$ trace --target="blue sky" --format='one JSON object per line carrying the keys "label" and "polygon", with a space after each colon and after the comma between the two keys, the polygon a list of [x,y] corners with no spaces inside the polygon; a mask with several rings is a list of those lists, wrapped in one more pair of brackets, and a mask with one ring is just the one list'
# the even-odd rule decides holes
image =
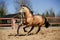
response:
{"label": "blue sky", "polygon": [[35,12],[43,13],[44,12],[47,10],[51,10],[49,9],[53,8],[53,10],[55,13],[56,15],[60,9],[60,0],[32,0],[32,5]]}
{"label": "blue sky", "polygon": [[[60,10],[60,0],[31,0],[32,7],[34,12],[37,13],[44,13],[45,11],[50,9],[53,8],[53,10],[55,13],[56,15]],[[16,11],[14,7],[14,2],[13,4],[14,0],[6,0],[7,8],[8,14],[11,13],[12,14],[16,12],[14,11]],[[0,1],[1,1],[2,0],[0,0]]]}

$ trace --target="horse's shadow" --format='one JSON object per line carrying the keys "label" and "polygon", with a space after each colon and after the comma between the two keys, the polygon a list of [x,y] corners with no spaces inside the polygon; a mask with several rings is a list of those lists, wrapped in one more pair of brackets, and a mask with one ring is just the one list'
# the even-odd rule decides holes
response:
{"label": "horse's shadow", "polygon": [[15,34],[17,35],[11,34],[7,36],[26,36],[35,35],[32,33],[28,34]]}

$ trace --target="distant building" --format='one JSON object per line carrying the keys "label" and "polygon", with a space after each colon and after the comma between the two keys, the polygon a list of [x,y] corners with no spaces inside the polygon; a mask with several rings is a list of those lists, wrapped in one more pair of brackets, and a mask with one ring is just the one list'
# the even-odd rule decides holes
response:
{"label": "distant building", "polygon": [[[22,22],[21,19],[22,15],[20,13],[17,13],[13,14],[9,14],[2,17],[3,18],[13,18],[12,22],[11,20],[2,20],[2,24],[10,24],[14,22],[13,26],[15,27],[19,27],[17,26]],[[17,18],[16,20],[14,19]]]}
{"label": "distant building", "polygon": [[21,16],[21,14],[20,13],[17,13],[13,14],[9,14],[2,17],[4,18],[20,18]]}
{"label": "distant building", "polygon": [[[16,13],[14,14],[9,14],[2,17],[5,18],[16,18],[21,19],[21,17],[22,17],[20,13]],[[2,20],[4,25],[6,22],[7,24],[12,22],[10,21],[12,20]],[[19,19],[18,22],[20,21]],[[16,20],[15,19],[15,21],[16,21]]]}

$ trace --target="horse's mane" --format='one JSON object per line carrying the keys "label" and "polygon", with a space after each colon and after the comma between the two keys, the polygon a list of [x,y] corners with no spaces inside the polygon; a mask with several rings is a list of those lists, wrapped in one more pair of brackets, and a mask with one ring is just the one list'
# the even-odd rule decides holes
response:
{"label": "horse's mane", "polygon": [[31,10],[28,6],[24,5],[21,5],[21,8],[23,6],[28,8],[32,15],[33,15],[33,11],[31,11]]}

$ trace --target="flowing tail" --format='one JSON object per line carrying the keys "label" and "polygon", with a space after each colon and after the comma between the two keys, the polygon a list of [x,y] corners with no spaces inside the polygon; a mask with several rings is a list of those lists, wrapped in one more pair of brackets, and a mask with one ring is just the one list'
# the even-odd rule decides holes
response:
{"label": "flowing tail", "polygon": [[45,19],[45,26],[47,29],[50,25],[46,18]]}

